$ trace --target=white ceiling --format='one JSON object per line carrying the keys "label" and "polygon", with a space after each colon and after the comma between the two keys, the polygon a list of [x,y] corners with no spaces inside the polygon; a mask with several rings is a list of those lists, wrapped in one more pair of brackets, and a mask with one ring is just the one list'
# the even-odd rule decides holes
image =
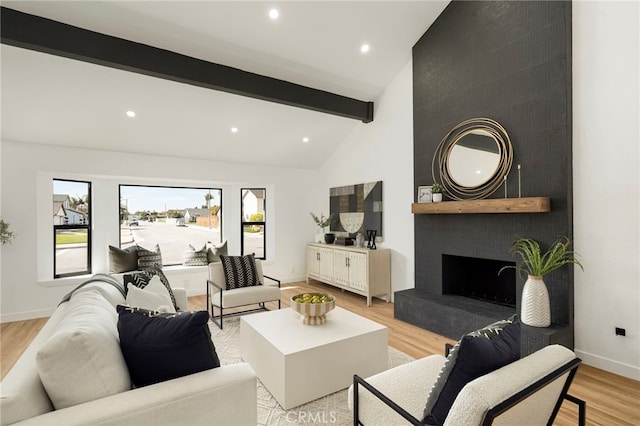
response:
{"label": "white ceiling", "polygon": [[[107,150],[302,168],[318,168],[359,122],[354,120],[224,93],[9,46],[1,45],[2,140],[84,147]],[[411,48],[445,7],[449,1],[273,1],[0,1],[3,6],[99,32],[158,47],[213,62],[366,101],[376,101],[397,73],[411,60]],[[276,22],[268,19],[268,12],[273,6],[279,8],[280,16]],[[361,54],[359,48],[364,42],[372,46],[369,54]],[[126,110],[134,110],[138,115],[132,119],[125,117]],[[231,134],[230,128],[236,126],[239,133]],[[309,137],[311,142],[303,143],[302,137]]]}

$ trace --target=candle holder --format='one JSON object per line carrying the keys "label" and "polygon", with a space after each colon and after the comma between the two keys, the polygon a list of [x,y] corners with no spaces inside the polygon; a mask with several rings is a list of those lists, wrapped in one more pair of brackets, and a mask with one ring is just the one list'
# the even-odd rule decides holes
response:
{"label": "candle holder", "polygon": [[517,167],[518,169],[518,197],[520,198],[522,197],[521,188],[521,166],[519,163]]}
{"label": "candle holder", "polygon": [[504,197],[505,199],[508,198],[507,193],[507,177],[505,174],[504,179],[504,189],[505,193]]}

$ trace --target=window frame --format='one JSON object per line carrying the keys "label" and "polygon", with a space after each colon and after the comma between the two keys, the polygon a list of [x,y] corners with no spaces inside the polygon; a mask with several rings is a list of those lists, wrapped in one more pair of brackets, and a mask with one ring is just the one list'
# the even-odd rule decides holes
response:
{"label": "window frame", "polygon": [[[206,187],[190,186],[147,184],[118,183],[118,247],[122,249],[122,234],[121,230],[122,222],[121,223],[122,214],[121,210],[123,197],[122,196],[122,187],[156,188],[171,189],[178,189],[211,191],[219,191],[220,197],[219,221],[220,237],[220,241],[216,242],[211,242],[215,245],[224,242],[223,213],[224,209],[223,192],[223,187]],[[163,266],[178,266],[182,263],[169,263],[165,264],[163,258]]]}
{"label": "window frame", "polygon": [[[265,260],[267,259],[267,232],[266,221],[267,199],[267,191],[266,187],[250,187],[248,188],[240,188],[240,237],[240,251],[243,256],[251,253],[245,253],[244,240],[244,230],[245,226],[257,225],[263,227],[263,256],[261,257],[256,256],[256,259]],[[255,222],[245,221],[244,216],[244,204],[243,195],[244,191],[253,191],[251,190],[263,191],[264,195],[263,204],[263,221],[259,222]]]}
{"label": "window frame", "polygon": [[[92,225],[93,221],[92,214],[92,182],[90,181],[58,178],[53,178],[51,182],[56,181],[82,183],[88,185],[87,192],[87,197],[88,211],[87,213],[88,223],[84,224],[68,225],[69,224],[59,225],[53,224],[53,278],[56,279],[92,274]],[[58,230],[64,230],[67,229],[87,229],[87,248],[86,269],[81,271],[71,272],[59,274],[57,272],[58,261],[57,260],[57,244],[56,239]],[[55,191],[52,191],[52,198],[55,193]]]}

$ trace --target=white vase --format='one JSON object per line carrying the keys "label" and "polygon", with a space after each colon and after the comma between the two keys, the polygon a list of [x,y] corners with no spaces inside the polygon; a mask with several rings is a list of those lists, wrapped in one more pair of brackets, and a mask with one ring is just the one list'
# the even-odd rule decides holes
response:
{"label": "white vase", "polygon": [[524,285],[522,296],[521,315],[521,322],[527,325],[537,327],[549,327],[551,323],[550,304],[548,291],[542,277],[529,275],[527,280]]}
{"label": "white vase", "polygon": [[433,192],[432,197],[433,202],[441,202],[442,200],[442,193],[434,193]]}

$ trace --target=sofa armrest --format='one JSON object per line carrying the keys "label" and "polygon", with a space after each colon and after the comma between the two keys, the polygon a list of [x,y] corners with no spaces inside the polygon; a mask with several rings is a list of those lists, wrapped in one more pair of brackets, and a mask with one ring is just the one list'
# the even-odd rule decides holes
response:
{"label": "sofa armrest", "polygon": [[182,288],[172,288],[173,293],[176,300],[176,303],[178,307],[181,311],[189,311],[188,300],[186,289]]}
{"label": "sofa armrest", "polygon": [[[433,355],[398,366],[367,378],[367,382],[414,417],[422,419],[424,409],[428,394],[440,371],[446,359],[440,355]],[[374,425],[378,424],[391,425],[406,425],[407,421],[391,408],[363,387],[359,387],[359,413],[358,417],[364,425]],[[348,390],[348,398],[349,408],[354,409],[353,392],[353,385]]]}
{"label": "sofa armrest", "polygon": [[41,415],[15,424],[20,426],[33,425],[135,425],[175,425],[179,424],[238,425],[257,425],[257,398],[256,377],[252,368],[246,363],[239,363],[220,367],[129,391]]}

